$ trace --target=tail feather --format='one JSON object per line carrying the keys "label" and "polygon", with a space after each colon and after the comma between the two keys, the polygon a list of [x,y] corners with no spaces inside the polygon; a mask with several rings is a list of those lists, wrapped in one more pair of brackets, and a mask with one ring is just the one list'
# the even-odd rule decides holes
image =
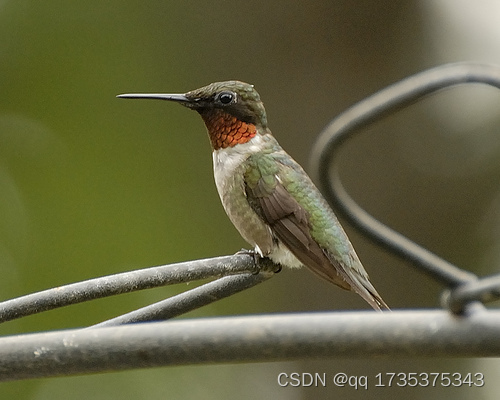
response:
{"label": "tail feather", "polygon": [[[364,274],[359,273],[358,270],[352,267],[346,267],[333,258],[327,257],[329,262],[329,263],[320,270],[311,268],[311,271],[315,273],[324,279],[341,287],[352,290],[360,296],[374,309],[378,311],[386,310],[390,310],[389,306],[385,302],[371,283],[363,268],[359,260],[356,255],[353,259],[353,263],[359,263]],[[339,285],[339,278],[343,278],[343,280],[346,285]]]}

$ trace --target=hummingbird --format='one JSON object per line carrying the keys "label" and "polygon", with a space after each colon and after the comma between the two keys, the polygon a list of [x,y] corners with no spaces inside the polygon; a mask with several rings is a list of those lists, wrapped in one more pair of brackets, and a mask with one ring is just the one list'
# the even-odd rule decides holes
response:
{"label": "hummingbird", "polygon": [[304,170],[279,144],[269,129],[265,108],[253,84],[235,81],[216,82],[183,94],[123,94],[116,96],[122,98],[155,99],[176,102],[192,110],[197,111],[205,123],[213,152],[213,163],[215,182],[223,206],[229,218],[244,239],[252,246],[257,256],[269,258],[278,265],[293,268],[305,266],[318,276],[344,289],[356,292],[375,310],[390,309],[370,282],[368,275],[345,232],[331,208]]}

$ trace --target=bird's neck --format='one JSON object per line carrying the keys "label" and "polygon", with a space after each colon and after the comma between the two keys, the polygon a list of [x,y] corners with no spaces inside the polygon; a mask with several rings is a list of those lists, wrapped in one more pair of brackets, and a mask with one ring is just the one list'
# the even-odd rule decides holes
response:
{"label": "bird's neck", "polygon": [[209,113],[202,113],[201,115],[205,123],[212,146],[214,150],[217,150],[229,147],[233,147],[237,145],[247,143],[258,134],[257,127],[253,124],[244,122],[232,115],[221,110],[213,110]]}

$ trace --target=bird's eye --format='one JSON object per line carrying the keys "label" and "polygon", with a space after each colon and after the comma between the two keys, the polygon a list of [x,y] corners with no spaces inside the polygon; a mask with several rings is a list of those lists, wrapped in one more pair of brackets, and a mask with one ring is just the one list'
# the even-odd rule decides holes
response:
{"label": "bird's eye", "polygon": [[235,93],[228,91],[223,91],[218,94],[216,100],[223,105],[227,105],[233,102],[235,102],[234,101],[236,97]]}

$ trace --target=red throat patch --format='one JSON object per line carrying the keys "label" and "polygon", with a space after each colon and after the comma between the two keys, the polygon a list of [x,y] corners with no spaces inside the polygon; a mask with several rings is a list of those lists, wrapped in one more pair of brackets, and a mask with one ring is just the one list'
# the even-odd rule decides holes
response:
{"label": "red throat patch", "polygon": [[202,117],[208,130],[209,135],[213,149],[216,150],[223,148],[232,147],[236,145],[245,143],[252,139],[256,134],[256,129],[255,125],[243,122],[239,120],[235,117],[221,110],[214,110],[208,114],[202,115]]}

